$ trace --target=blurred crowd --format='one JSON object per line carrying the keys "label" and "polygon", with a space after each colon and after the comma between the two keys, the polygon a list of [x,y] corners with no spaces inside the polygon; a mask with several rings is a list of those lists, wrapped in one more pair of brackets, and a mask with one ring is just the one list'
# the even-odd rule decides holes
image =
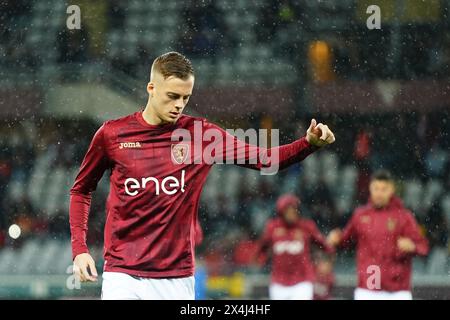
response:
{"label": "blurred crowd", "polygon": [[[40,119],[40,121],[26,121],[18,123],[4,125],[0,131],[0,191],[0,247],[7,246],[19,246],[31,237],[52,237],[66,239],[69,235],[68,223],[67,192],[70,182],[73,178],[74,166],[80,162],[89,143],[87,139],[81,138],[81,133],[86,131],[95,132],[95,125],[90,121],[79,121],[75,123],[70,121],[59,122],[51,119]],[[8,236],[8,228],[16,223],[21,229],[20,237],[15,239]],[[94,221],[97,214],[102,211],[94,200],[92,213]],[[61,173],[65,176],[64,180],[58,179]]]}
{"label": "blurred crowd", "polygon": [[0,66],[8,66],[23,67],[32,69],[37,67],[39,64],[38,56],[30,52],[30,47],[26,43],[25,39],[27,35],[27,30],[24,26],[28,25],[31,13],[31,6],[29,1],[21,0],[0,1]]}
{"label": "blurred crowd", "polygon": [[[266,48],[271,56],[289,60],[301,71],[309,65],[314,65],[317,53],[308,53],[315,40],[321,40],[325,45],[320,52],[321,65],[326,66],[328,75],[322,80],[343,79],[414,79],[426,77],[445,77],[449,75],[450,55],[450,33],[441,31],[450,27],[445,17],[446,4],[432,12],[439,12],[427,22],[428,12],[418,16],[409,23],[403,23],[398,28],[390,21],[380,30],[367,30],[364,21],[358,20],[358,1],[332,2],[312,5],[304,1],[285,0],[281,1],[267,0],[256,6],[249,5],[242,1],[221,4],[215,1],[192,0],[175,3],[171,15],[174,19],[175,28],[158,28],[147,37],[165,37],[167,33],[176,33],[165,46],[180,51],[194,59],[204,60],[215,65],[223,57],[234,57],[244,48],[255,51]],[[2,1],[0,13],[0,51],[3,57],[0,62],[5,66],[22,66],[36,69],[45,64],[68,65],[79,65],[95,62],[105,63],[134,77],[142,77],[148,73],[142,67],[144,61],[150,61],[159,54],[158,41],[148,42],[144,35],[151,26],[140,26],[135,20],[142,19],[141,13],[151,14],[148,3],[137,1],[98,0],[94,3],[83,0],[74,1],[84,11],[82,29],[70,30],[65,27],[66,16],[64,6],[52,7],[52,0],[42,11],[36,10],[47,2]],[[57,17],[57,28],[46,28],[46,20]],[[54,32],[44,50],[42,41],[49,32]],[[113,39],[115,32],[122,34],[122,40],[116,43]],[[242,57],[248,64],[253,56],[257,56],[258,52]],[[136,12],[129,9],[132,3],[140,4]],[[250,27],[240,23],[248,18]],[[131,47],[126,43],[138,39]],[[144,21],[158,18],[147,16]],[[328,15],[331,20],[323,19]],[[314,78],[312,70],[310,78]]]}

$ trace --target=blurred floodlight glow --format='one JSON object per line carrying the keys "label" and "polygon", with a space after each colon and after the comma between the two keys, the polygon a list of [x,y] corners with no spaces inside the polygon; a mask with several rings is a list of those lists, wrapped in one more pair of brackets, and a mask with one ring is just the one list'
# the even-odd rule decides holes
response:
{"label": "blurred floodlight glow", "polygon": [[10,226],[8,230],[8,233],[11,238],[15,239],[19,238],[21,234],[21,230],[19,226],[16,224],[14,224]]}

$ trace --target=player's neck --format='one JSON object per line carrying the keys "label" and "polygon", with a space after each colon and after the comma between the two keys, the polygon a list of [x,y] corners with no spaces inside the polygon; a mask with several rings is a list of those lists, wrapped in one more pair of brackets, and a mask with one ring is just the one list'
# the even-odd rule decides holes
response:
{"label": "player's neck", "polygon": [[143,116],[144,121],[150,125],[158,126],[159,125],[163,125],[164,123],[154,112],[149,104],[150,103],[148,103],[142,113],[142,118]]}

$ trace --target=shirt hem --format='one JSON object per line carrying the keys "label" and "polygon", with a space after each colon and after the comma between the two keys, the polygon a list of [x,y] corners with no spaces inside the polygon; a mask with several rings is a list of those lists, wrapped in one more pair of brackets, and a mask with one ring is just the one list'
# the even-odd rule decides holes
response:
{"label": "shirt hem", "polygon": [[108,266],[104,268],[104,272],[119,272],[134,276],[146,278],[172,278],[189,277],[194,275],[193,269],[186,270],[164,271],[146,271],[132,270],[124,268]]}
{"label": "shirt hem", "polygon": [[358,285],[356,288],[358,289],[362,289],[371,291],[376,292],[388,292],[390,293],[404,291],[412,292],[411,288],[406,287],[388,288],[383,287],[379,289],[370,289],[366,287]]}

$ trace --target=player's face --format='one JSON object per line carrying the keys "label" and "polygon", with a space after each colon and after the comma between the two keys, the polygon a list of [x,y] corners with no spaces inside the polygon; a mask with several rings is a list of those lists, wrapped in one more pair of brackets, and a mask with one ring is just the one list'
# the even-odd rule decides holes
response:
{"label": "player's face", "polygon": [[162,123],[174,123],[179,119],[192,94],[194,83],[194,77],[192,76],[184,80],[171,75],[168,78],[164,79],[162,75],[156,74],[148,85],[148,90],[151,97],[151,104],[156,116],[160,119]]}
{"label": "player's face", "polygon": [[374,206],[379,208],[384,207],[388,204],[393,195],[395,190],[393,183],[388,181],[379,180],[375,180],[370,183],[369,188],[371,200]]}
{"label": "player's face", "polygon": [[298,220],[299,215],[297,209],[294,207],[288,207],[284,212],[283,216],[285,220],[288,224],[291,224]]}

